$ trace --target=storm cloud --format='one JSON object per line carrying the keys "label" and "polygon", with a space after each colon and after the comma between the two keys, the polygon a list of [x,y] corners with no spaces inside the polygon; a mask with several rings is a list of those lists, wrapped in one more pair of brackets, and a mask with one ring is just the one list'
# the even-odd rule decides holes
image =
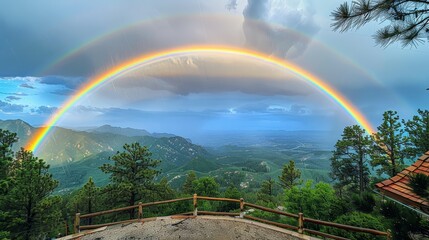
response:
{"label": "storm cloud", "polygon": [[[52,71],[58,75],[73,76],[88,76],[96,73],[108,64],[114,64],[135,54],[184,45],[211,43],[221,43],[220,38],[226,40],[231,39],[228,33],[237,35],[236,31],[229,30],[218,32],[230,26],[215,21],[205,20],[206,16],[224,9],[224,3],[218,1],[199,3],[194,0],[168,1],[155,2],[150,0],[133,1],[135,0],[113,1],[93,0],[95,1],[77,0],[72,3],[61,1],[40,0],[19,2],[13,1],[5,1],[0,9],[0,76],[41,76],[51,74],[50,67],[75,50],[92,41],[96,42],[102,48],[96,48],[98,56],[94,56],[94,51],[85,51],[78,60],[56,71]],[[121,32],[120,36],[105,42],[94,40],[106,39],[111,33],[118,32],[131,26],[145,26],[141,28],[135,28],[128,32]],[[235,37],[233,41],[238,42]]]}
{"label": "storm cloud", "polygon": [[0,111],[4,113],[19,113],[23,112],[25,107],[27,107],[27,105],[14,104],[6,102],[0,100]]}
{"label": "storm cloud", "polygon": [[85,83],[85,78],[79,77],[72,77],[54,76],[48,76],[40,78],[39,83],[43,84],[52,85],[61,85],[68,89],[75,89],[79,87],[84,81]]}
{"label": "storm cloud", "polygon": [[289,5],[282,1],[281,2],[274,0],[269,1],[265,0],[249,0],[243,12],[244,19],[243,26],[243,30],[248,47],[271,54],[281,58],[287,57],[291,58],[300,56],[306,49],[310,41],[310,37],[315,35],[320,29],[313,18],[314,12],[309,5],[304,5],[300,0],[298,4]]}

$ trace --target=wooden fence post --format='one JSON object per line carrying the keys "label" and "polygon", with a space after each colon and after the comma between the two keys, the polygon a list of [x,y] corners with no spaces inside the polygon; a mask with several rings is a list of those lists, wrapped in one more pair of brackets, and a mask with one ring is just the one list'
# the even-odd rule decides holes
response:
{"label": "wooden fence post", "polygon": [[197,210],[198,212],[197,207],[197,195],[196,192],[193,196],[193,202],[194,210],[193,215],[196,216],[197,216]]}
{"label": "wooden fence post", "polygon": [[80,213],[76,213],[75,217],[74,228],[74,233],[79,233],[80,231]]}
{"label": "wooden fence post", "polygon": [[138,211],[138,219],[141,219],[143,216],[143,209],[142,202],[139,202]]}
{"label": "wooden fence post", "polygon": [[68,223],[67,218],[65,221],[64,219],[65,229],[65,236],[69,235],[69,231],[68,233],[69,227]]}
{"label": "wooden fence post", "polygon": [[387,231],[387,235],[386,236],[387,240],[391,240],[392,238],[391,230],[389,228]]}
{"label": "wooden fence post", "polygon": [[240,218],[243,218],[244,216],[244,199],[242,198],[240,198]]}
{"label": "wooden fence post", "polygon": [[298,233],[303,234],[304,222],[304,220],[303,213],[299,213],[298,224]]}

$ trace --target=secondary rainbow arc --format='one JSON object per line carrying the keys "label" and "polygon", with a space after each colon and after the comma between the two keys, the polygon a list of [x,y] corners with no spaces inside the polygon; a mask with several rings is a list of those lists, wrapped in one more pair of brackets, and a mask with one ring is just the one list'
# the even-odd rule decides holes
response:
{"label": "secondary rainbow arc", "polygon": [[162,60],[174,56],[178,56],[199,53],[214,53],[229,54],[257,59],[267,63],[272,64],[290,71],[301,78],[306,80],[337,103],[360,125],[369,133],[375,133],[374,129],[368,120],[364,116],[352,103],[336,90],[321,79],[311,73],[292,63],[272,56],[268,56],[262,53],[246,49],[233,48],[225,46],[187,46],[143,55],[124,62],[91,79],[80,87],[75,94],[65,101],[59,109],[45,122],[44,127],[40,128],[32,138],[27,142],[26,149],[35,152],[53,127],[68,110],[78,101],[84,96],[105,82],[118,77],[144,65],[158,60]]}

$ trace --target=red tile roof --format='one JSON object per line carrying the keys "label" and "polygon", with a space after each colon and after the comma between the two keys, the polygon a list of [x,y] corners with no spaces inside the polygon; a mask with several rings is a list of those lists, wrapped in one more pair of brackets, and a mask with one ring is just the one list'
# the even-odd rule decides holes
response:
{"label": "red tile roof", "polygon": [[387,196],[403,203],[410,206],[418,208],[426,212],[429,212],[429,201],[414,193],[412,189],[409,185],[409,173],[421,173],[429,176],[429,151],[428,151],[416,161],[416,162],[393,177],[376,184],[376,188],[380,190],[381,193]]}

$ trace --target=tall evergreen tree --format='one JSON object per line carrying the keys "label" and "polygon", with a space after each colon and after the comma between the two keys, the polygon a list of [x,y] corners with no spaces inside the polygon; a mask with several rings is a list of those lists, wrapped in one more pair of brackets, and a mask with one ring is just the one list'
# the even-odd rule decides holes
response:
{"label": "tall evergreen tree", "polygon": [[5,198],[10,186],[11,186],[9,177],[11,166],[13,159],[13,153],[12,149],[13,144],[17,141],[16,133],[12,133],[7,130],[0,129],[0,239],[10,238],[10,232],[1,230],[5,230],[5,226],[8,208],[5,204]]}
{"label": "tall evergreen tree", "polygon": [[342,135],[342,139],[338,140],[335,145],[335,149],[331,158],[331,175],[333,179],[337,181],[340,187],[351,185],[351,187],[358,186],[359,193],[363,193],[368,186],[369,178],[369,170],[366,164],[368,156],[369,156],[371,147],[371,139],[361,127],[357,125],[345,127]]}
{"label": "tall evergreen tree", "polygon": [[[12,163],[13,157],[13,153],[12,148],[13,144],[17,142],[18,138],[16,133],[13,133],[7,130],[0,129],[0,183],[6,179],[8,175],[11,163]],[[7,186],[3,186],[2,189],[3,189]]]}
{"label": "tall evergreen tree", "polygon": [[195,190],[194,181],[197,180],[197,177],[194,171],[189,171],[186,177],[186,179],[182,187],[182,192],[186,194],[194,194],[195,192]]}
{"label": "tall evergreen tree", "polygon": [[[98,202],[100,195],[100,190],[95,184],[91,176],[88,181],[79,191],[76,197],[76,203],[78,210],[81,213],[90,213],[95,212],[98,206]],[[88,225],[92,224],[92,218],[88,218]]]}
{"label": "tall evergreen tree", "polygon": [[257,198],[258,200],[263,202],[268,203],[274,202],[275,191],[275,187],[276,183],[274,179],[270,178],[266,179],[268,180],[263,181],[257,194]]}
{"label": "tall evergreen tree", "polygon": [[61,203],[61,198],[57,196],[50,196],[53,191],[58,185],[58,181],[54,180],[48,171],[49,167],[43,160],[33,156],[32,152],[21,149],[16,155],[16,159],[13,164],[13,169],[11,173],[11,180],[13,185],[6,195],[3,203],[7,206],[7,215],[5,225],[5,229],[9,230],[13,239],[43,239],[49,236],[56,235],[55,231],[58,227],[61,219],[61,212],[58,205]]}
{"label": "tall evergreen tree", "polygon": [[[114,163],[113,165],[109,164],[104,164],[99,168],[104,172],[110,174],[111,185],[110,187],[112,190],[120,192],[120,195],[124,196],[124,200],[123,204],[130,206],[135,204],[139,201],[144,199],[145,196],[150,196],[150,192],[156,190],[155,187],[154,178],[161,172],[155,168],[159,165],[160,161],[152,159],[151,153],[146,146],[141,147],[139,143],[132,143],[131,145],[127,144],[123,145],[124,152],[118,152],[110,158]],[[134,218],[134,209],[131,209],[129,213],[131,219]]]}
{"label": "tall evergreen tree", "polygon": [[283,173],[279,176],[280,184],[284,189],[288,189],[292,188],[292,187],[300,184],[301,171],[295,167],[295,162],[291,160],[288,164],[284,164],[282,172]]}
{"label": "tall evergreen tree", "polygon": [[409,156],[409,143],[408,139],[404,134],[405,132],[399,119],[399,117],[396,111],[386,111],[383,115],[383,121],[378,128],[378,132],[373,135],[374,144],[371,156],[371,165],[374,167],[380,167],[377,171],[379,175],[384,173],[392,177],[402,170],[404,164],[404,160]]}
{"label": "tall evergreen tree", "polygon": [[262,182],[260,190],[260,192],[267,195],[272,196],[274,195],[274,191],[275,181],[271,178],[268,179]]}
{"label": "tall evergreen tree", "polygon": [[414,156],[419,156],[423,154],[427,151],[429,151],[429,110],[424,110],[418,109],[418,115],[414,115],[412,119],[407,121],[403,120],[405,127],[405,131],[408,133],[410,142],[412,143],[411,154]]}

